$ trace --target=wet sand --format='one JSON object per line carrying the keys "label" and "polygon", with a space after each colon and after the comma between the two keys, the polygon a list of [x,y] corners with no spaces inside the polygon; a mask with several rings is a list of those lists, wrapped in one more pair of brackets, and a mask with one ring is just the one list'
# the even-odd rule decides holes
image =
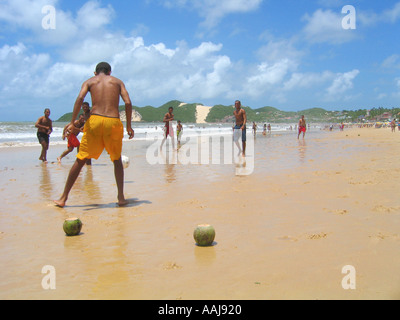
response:
{"label": "wet sand", "polygon": [[[400,203],[398,192],[400,177],[400,160],[398,156],[400,132],[391,133],[390,129],[352,129],[341,132],[315,132],[298,141],[295,132],[288,135],[256,136],[254,157],[254,173],[248,176],[235,176],[235,165],[185,165],[179,164],[149,165],[145,159],[149,144],[141,140],[124,143],[124,153],[130,157],[131,163],[125,174],[125,196],[132,202],[125,208],[116,207],[116,189],[112,165],[105,154],[90,167],[85,167],[72,191],[66,209],[56,208],[51,201],[61,195],[66,178],[75,156],[70,154],[61,165],[56,163],[42,164],[37,160],[40,153],[40,147],[0,149],[0,193],[2,201],[0,208],[0,299],[197,299],[244,299],[400,299],[400,231]],[[192,235],[196,225],[213,224],[216,231],[215,245],[207,248],[196,247]],[[66,237],[62,229],[63,220],[78,216],[83,222],[82,234],[76,237]],[[56,273],[56,290],[43,290],[42,285],[42,268],[47,265],[54,266]],[[356,270],[356,290],[342,289],[342,267],[352,265]],[[65,147],[51,145],[47,159],[55,161]]]}

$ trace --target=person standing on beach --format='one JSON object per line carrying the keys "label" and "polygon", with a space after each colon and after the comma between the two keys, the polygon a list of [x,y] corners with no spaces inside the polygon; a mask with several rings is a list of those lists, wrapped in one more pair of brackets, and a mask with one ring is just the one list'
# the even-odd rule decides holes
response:
{"label": "person standing on beach", "polygon": [[304,140],[305,136],[307,130],[306,123],[304,115],[302,115],[298,125],[299,127],[298,136],[298,140],[299,138],[301,133],[303,133],[303,138]]}
{"label": "person standing on beach", "polygon": [[88,102],[84,102],[82,105],[82,108],[85,122],[89,120],[91,113],[90,106]]}
{"label": "person standing on beach", "polygon": [[179,149],[181,146],[181,139],[183,132],[183,127],[180,120],[178,120],[177,129],[177,144],[178,144],[177,148]]}
{"label": "person standing on beach", "polygon": [[257,126],[255,122],[253,122],[253,127],[252,128],[254,137],[255,135],[256,137]]}
{"label": "person standing on beach", "polygon": [[64,129],[62,138],[65,140],[65,138],[68,138],[68,143],[67,150],[63,152],[59,158],[57,159],[60,164],[61,160],[70,153],[75,149],[73,148],[77,148],[79,153],[79,150],[80,142],[77,138],[78,135],[82,132],[83,132],[83,127],[85,124],[85,119],[83,114],[79,115],[79,120],[75,121],[73,126],[72,127],[69,123]]}
{"label": "person standing on beach", "polygon": [[393,119],[391,123],[391,126],[392,132],[395,132],[396,126],[396,119]]}
{"label": "person standing on beach", "polygon": [[172,126],[171,121],[174,121],[173,107],[170,107],[168,113],[165,114],[163,121],[165,123],[165,127],[164,129],[165,131],[164,138],[161,144],[160,150],[162,150],[162,148],[166,140],[167,140],[168,136],[170,136],[172,141],[173,149],[175,149],[174,136],[173,130]]}
{"label": "person standing on beach", "polygon": [[47,152],[49,148],[50,136],[53,130],[52,125],[52,121],[49,117],[51,112],[50,113],[50,109],[46,108],[44,112],[44,116],[40,117],[37,121],[35,125],[35,126],[38,130],[37,133],[37,137],[39,142],[42,146],[42,149],[41,154],[39,160],[40,160],[45,163],[47,163]]}
{"label": "person standing on beach", "polygon": [[[236,102],[235,100],[235,108],[234,115],[236,120],[236,124],[234,128],[234,130],[241,130],[242,136],[242,156],[245,157],[246,147],[246,140],[247,142],[246,135],[246,130],[247,116],[245,110],[241,108],[241,103],[238,99]],[[235,142],[238,144],[237,139]],[[240,151],[240,146],[238,146],[238,147]]]}
{"label": "person standing on beach", "polygon": [[125,103],[126,121],[126,129],[130,139],[134,138],[134,132],[131,126],[132,116],[132,104],[128,93],[123,82],[119,79],[111,76],[111,66],[105,62],[101,62],[96,66],[95,76],[84,82],[75,103],[72,118],[76,119],[80,110],[85,97],[89,91],[92,99],[92,108],[91,115],[85,126],[80,148],[76,161],[72,167],[66,182],[64,191],[60,199],[53,202],[58,206],[65,207],[68,196],[87,159],[98,159],[105,148],[109,154],[110,158],[114,165],[114,173],[117,186],[118,196],[118,206],[126,206],[129,202],[125,199],[123,190],[124,178],[124,170],[121,157],[124,132],[123,125],[120,119],[119,112],[119,99],[122,98]]}

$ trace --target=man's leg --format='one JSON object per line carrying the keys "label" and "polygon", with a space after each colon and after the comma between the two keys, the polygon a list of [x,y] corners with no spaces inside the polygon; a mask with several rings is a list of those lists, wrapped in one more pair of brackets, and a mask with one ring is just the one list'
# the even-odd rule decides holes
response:
{"label": "man's leg", "polygon": [[41,143],[42,147],[42,150],[39,160],[43,160],[41,161],[45,162],[47,161],[47,156],[48,144],[43,140]]}
{"label": "man's leg", "polygon": [[117,186],[118,194],[118,205],[120,206],[124,206],[128,204],[124,196],[124,171],[122,162],[121,158],[118,160],[114,161],[114,170],[115,178]]}
{"label": "man's leg", "polygon": [[86,162],[86,160],[83,160],[77,159],[71,169],[65,186],[64,192],[60,199],[54,201],[55,204],[60,207],[65,207],[66,202],[69,194],[80,173],[81,169],[82,169]]}
{"label": "man's leg", "polygon": [[162,141],[160,148],[161,151],[162,149],[164,144],[167,139],[167,137],[165,136]]}
{"label": "man's leg", "polygon": [[62,162],[60,161],[66,156],[73,151],[74,148],[72,147],[67,147],[69,148],[65,151],[63,153],[58,159],[58,162]]}

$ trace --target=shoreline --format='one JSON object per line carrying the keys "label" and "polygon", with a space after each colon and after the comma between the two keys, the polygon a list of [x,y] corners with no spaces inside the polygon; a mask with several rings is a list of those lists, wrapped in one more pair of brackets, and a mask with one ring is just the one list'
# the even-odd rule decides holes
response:
{"label": "shoreline", "polygon": [[[286,136],[256,137],[254,154],[255,162],[254,174],[248,176],[235,176],[234,165],[148,165],[145,156],[148,145],[144,141],[124,143],[123,153],[129,155],[131,163],[125,174],[125,194],[131,202],[126,209],[116,207],[116,191],[112,165],[105,154],[91,168],[85,167],[72,191],[66,209],[55,208],[51,203],[61,192],[74,159],[72,155],[60,165],[53,163],[46,165],[36,162],[41,147],[13,150],[1,149],[0,171],[3,177],[0,188],[3,201],[0,219],[0,251],[4,264],[0,282],[0,299],[123,299],[146,300],[182,299],[188,300],[343,299],[400,299],[400,277],[397,271],[400,267],[399,242],[400,205],[396,191],[400,174],[397,148],[400,144],[400,136],[384,129],[357,129],[331,133],[319,132],[297,141],[296,134]],[[215,247],[201,248],[195,245],[192,233],[198,224],[212,224],[216,229]],[[57,272],[57,290],[48,291],[41,288],[42,266],[53,265]],[[83,222],[82,234],[77,237],[66,237],[61,227],[65,218],[78,216]],[[341,285],[342,267],[353,264],[357,272],[357,290],[344,290]],[[49,157],[57,154],[64,146],[50,147]]]}

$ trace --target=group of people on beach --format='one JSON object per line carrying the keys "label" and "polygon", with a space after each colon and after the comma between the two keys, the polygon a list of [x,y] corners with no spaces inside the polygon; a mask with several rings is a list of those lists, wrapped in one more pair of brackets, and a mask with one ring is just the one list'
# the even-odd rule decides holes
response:
{"label": "group of people on beach", "polygon": [[[65,207],[69,194],[84,165],[92,159],[98,159],[102,153],[106,149],[114,166],[114,172],[117,188],[118,206],[126,206],[128,202],[124,195],[124,170],[122,162],[122,144],[124,133],[124,128],[119,116],[119,101],[121,97],[125,104],[126,122],[126,130],[130,140],[134,138],[134,131],[132,127],[132,105],[129,94],[123,81],[111,75],[111,66],[106,62],[101,62],[96,67],[93,77],[84,82],[74,105],[71,121],[64,129],[63,138],[68,138],[68,149],[58,158],[58,162],[75,148],[78,148],[77,158],[70,171],[61,197],[53,202],[59,207]],[[235,118],[234,133],[234,140],[244,158],[246,154],[246,130],[247,116],[238,99],[235,103],[234,113]],[[49,109],[46,109],[44,115],[38,119],[36,126],[38,130],[37,134],[39,142],[42,146],[42,152],[39,159],[47,163],[47,152],[49,145],[49,137],[53,130]],[[171,122],[175,120],[172,106],[165,115],[163,121],[165,122],[164,137],[160,148],[161,150],[167,138],[171,136],[174,145],[174,135]],[[177,127],[178,149],[180,145],[183,128],[181,121],[178,121]],[[299,123],[299,137],[302,132],[305,136],[306,126],[303,115]],[[89,104],[83,102],[89,91],[91,95],[92,105],[91,111]],[[83,131],[83,136],[81,142],[76,137]],[[241,149],[238,141],[241,136],[242,144]],[[84,112],[77,120],[82,107]]]}

